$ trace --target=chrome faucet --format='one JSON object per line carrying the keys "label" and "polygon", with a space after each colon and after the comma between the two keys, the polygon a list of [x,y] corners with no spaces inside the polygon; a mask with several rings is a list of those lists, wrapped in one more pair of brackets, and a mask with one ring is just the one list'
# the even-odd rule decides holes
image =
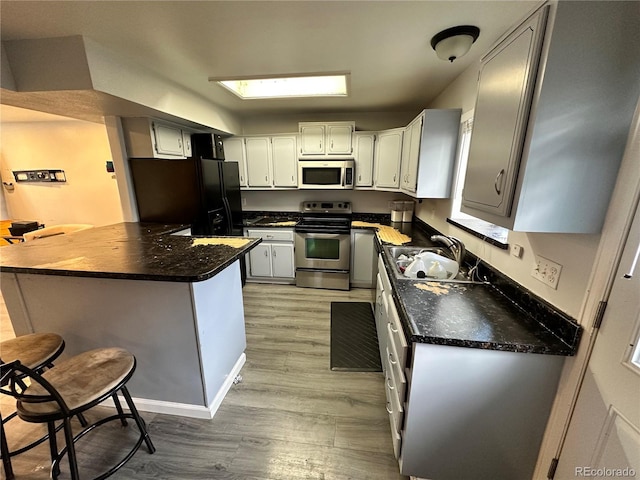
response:
{"label": "chrome faucet", "polygon": [[452,251],[455,259],[459,266],[462,267],[465,255],[466,255],[466,249],[462,241],[456,237],[441,235],[431,235],[431,241],[436,242],[441,242],[448,248]]}

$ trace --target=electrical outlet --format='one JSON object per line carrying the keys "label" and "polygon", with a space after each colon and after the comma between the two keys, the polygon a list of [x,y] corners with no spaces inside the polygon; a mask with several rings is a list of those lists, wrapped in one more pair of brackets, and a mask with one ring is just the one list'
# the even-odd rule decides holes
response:
{"label": "electrical outlet", "polygon": [[511,253],[514,257],[518,258],[522,258],[523,251],[523,247],[521,245],[517,244],[513,244],[511,247]]}
{"label": "electrical outlet", "polygon": [[562,266],[552,261],[541,256],[536,255],[536,261],[533,269],[531,273],[532,276],[543,283],[557,290],[558,283],[562,268]]}

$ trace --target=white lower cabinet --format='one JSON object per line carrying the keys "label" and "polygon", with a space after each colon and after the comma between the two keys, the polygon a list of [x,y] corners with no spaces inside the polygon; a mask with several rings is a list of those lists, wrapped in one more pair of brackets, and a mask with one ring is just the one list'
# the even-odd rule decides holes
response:
{"label": "white lower cabinet", "polygon": [[247,237],[262,238],[263,242],[250,251],[248,255],[247,280],[278,283],[294,283],[295,279],[294,258],[294,234],[293,229],[249,229],[244,231]]}
{"label": "white lower cabinet", "polygon": [[394,301],[392,287],[381,254],[378,259],[375,317],[385,381],[386,407],[389,417],[393,448],[402,475],[422,478],[473,480],[481,478],[502,479],[532,478],[538,453],[564,361],[562,356],[514,352],[423,343],[408,343]]}
{"label": "white lower cabinet", "polygon": [[375,270],[376,260],[374,240],[375,233],[371,231],[362,229],[353,229],[351,232],[351,256],[350,283],[352,287],[369,288],[375,288]]}

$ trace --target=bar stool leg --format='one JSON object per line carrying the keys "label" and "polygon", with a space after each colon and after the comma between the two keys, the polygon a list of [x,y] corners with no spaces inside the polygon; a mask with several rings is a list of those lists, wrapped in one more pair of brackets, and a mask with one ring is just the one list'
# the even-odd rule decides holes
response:
{"label": "bar stool leg", "polygon": [[115,405],[119,416],[120,416],[121,424],[126,427],[128,424],[126,418],[124,417],[124,413],[120,402],[116,391],[112,396]]}
{"label": "bar stool leg", "polygon": [[67,453],[70,470],[70,475],[72,480],[79,480],[79,474],[77,465],[77,461],[74,443],[74,438],[71,423],[71,419],[68,417],[64,419],[64,430],[67,449]]}
{"label": "bar stool leg", "polygon": [[121,389],[121,390],[129,408],[135,420],[137,425],[141,432],[143,432],[145,442],[149,451],[152,455],[156,450],[156,449],[152,442],[145,425],[144,420],[140,416],[125,385]]}
{"label": "bar stool leg", "polygon": [[12,467],[9,450],[5,435],[4,424],[0,416],[0,453],[2,457],[2,461],[5,474],[7,480],[13,480],[15,477],[13,472]]}
{"label": "bar stool leg", "polygon": [[[48,433],[49,439],[49,445],[51,460],[53,466],[58,454],[57,445],[56,428],[55,423],[51,421],[52,422],[47,422]],[[59,463],[55,463],[55,467],[52,473],[53,478],[57,478],[60,472],[59,467]]]}

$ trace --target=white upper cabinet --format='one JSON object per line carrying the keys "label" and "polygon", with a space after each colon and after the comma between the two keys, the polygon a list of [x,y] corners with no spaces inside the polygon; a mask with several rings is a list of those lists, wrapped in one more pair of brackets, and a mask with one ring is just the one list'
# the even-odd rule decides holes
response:
{"label": "white upper cabinet", "polygon": [[297,172],[298,151],[297,142],[297,135],[293,134],[282,135],[245,137],[233,137],[225,139],[225,159],[230,160],[238,160],[240,167],[241,186],[249,189],[294,188],[298,187]]}
{"label": "white upper cabinet", "polygon": [[270,187],[272,183],[271,163],[272,159],[271,142],[269,137],[247,137],[245,141],[248,187]]}
{"label": "white upper cabinet", "polygon": [[275,136],[271,137],[272,147],[273,175],[273,183],[274,187],[297,187],[298,183],[297,176],[297,140],[295,135],[290,135],[286,136]]}
{"label": "white upper cabinet", "polygon": [[246,157],[244,139],[240,137],[230,137],[223,140],[225,156],[225,161],[234,161],[238,162],[239,168],[239,178],[241,187],[248,187],[246,171]]}
{"label": "white upper cabinet", "polygon": [[459,132],[461,109],[436,110],[423,110],[407,127],[403,144],[401,191],[418,198],[448,198],[451,192]]}
{"label": "white upper cabinet", "polygon": [[516,231],[570,233],[596,233],[601,230],[629,133],[631,122],[640,92],[640,56],[628,53],[640,51],[640,19],[635,2],[554,2],[544,6],[504,38],[482,60],[468,165],[464,189],[462,211],[487,221]]}
{"label": "white upper cabinet", "polygon": [[322,155],[325,151],[325,125],[312,123],[310,124],[300,124],[299,128],[301,140],[301,149],[300,153],[303,155]]}
{"label": "white upper cabinet", "polygon": [[375,152],[375,188],[383,190],[398,190],[400,182],[400,170],[404,128],[398,128],[379,132]]}
{"label": "white upper cabinet", "polygon": [[326,124],[326,153],[329,155],[350,155],[353,153],[352,142],[352,136],[354,129],[354,124]]}
{"label": "white upper cabinet", "polygon": [[376,134],[372,132],[355,132],[353,136],[354,149],[355,171],[356,178],[355,181],[355,187],[373,187],[373,177],[374,157]]}
{"label": "white upper cabinet", "polygon": [[300,143],[300,155],[305,156],[351,156],[353,152],[352,136],[355,129],[355,122],[302,122],[299,123]]}
{"label": "white upper cabinet", "polygon": [[128,156],[132,158],[186,158],[191,156],[191,144],[190,139],[191,131],[178,125],[143,117],[122,117],[123,134]]}
{"label": "white upper cabinet", "polygon": [[192,157],[192,152],[191,133],[183,130],[182,132],[183,152],[184,156],[188,157]]}
{"label": "white upper cabinet", "polygon": [[182,131],[179,127],[155,122],[151,123],[155,134],[155,147],[158,154],[176,156],[184,156],[183,141]]}

